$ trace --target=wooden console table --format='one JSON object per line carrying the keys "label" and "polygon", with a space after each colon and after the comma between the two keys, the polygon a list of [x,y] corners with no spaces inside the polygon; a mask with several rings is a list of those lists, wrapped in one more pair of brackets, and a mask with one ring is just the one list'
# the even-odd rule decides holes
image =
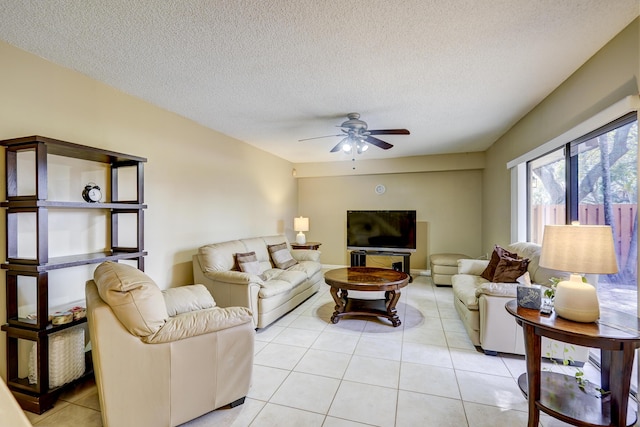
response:
{"label": "wooden console table", "polygon": [[[540,410],[562,421],[578,426],[605,426],[624,427],[634,425],[637,415],[634,410],[628,408],[630,381],[633,365],[635,349],[640,347],[640,319],[631,315],[611,310],[601,309],[601,317],[597,322],[587,323],[578,323],[558,317],[555,312],[548,316],[541,315],[539,310],[518,307],[516,300],[511,300],[506,305],[507,311],[515,317],[518,324],[522,326],[524,331],[527,372],[519,377],[518,384],[528,398],[528,427],[538,427]],[[542,336],[577,345],[601,349],[601,388],[610,392],[602,396],[597,386],[589,383],[582,390],[573,376],[541,371],[541,340]]]}

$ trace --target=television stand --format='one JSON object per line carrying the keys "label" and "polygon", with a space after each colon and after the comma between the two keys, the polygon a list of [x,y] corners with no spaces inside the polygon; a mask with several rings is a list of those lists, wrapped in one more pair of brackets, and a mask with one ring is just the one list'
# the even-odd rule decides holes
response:
{"label": "television stand", "polygon": [[351,267],[366,266],[366,256],[398,256],[403,258],[402,265],[404,269],[401,270],[409,276],[409,282],[411,283],[413,279],[410,273],[410,259],[411,253],[407,252],[379,251],[353,250],[350,255]]}

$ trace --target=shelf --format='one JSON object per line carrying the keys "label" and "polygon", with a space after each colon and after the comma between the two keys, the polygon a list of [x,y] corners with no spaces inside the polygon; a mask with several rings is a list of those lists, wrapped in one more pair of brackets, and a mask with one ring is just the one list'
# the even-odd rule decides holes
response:
{"label": "shelf", "polygon": [[69,387],[79,383],[94,375],[93,363],[92,358],[91,351],[85,351],[85,373],[79,378],[71,382],[58,387],[51,388],[45,393],[37,393],[37,384],[30,384],[27,378],[20,378],[8,379],[7,383],[11,388],[14,395],[19,402],[22,408],[26,410],[37,414],[41,414],[52,406],[63,391]]}
{"label": "shelf", "polygon": [[17,210],[22,209],[52,208],[69,209],[100,209],[129,210],[133,211],[137,210],[146,209],[148,205],[136,203],[138,201],[101,202],[97,203],[79,202],[57,201],[38,200],[33,196],[19,196],[9,198],[10,200],[4,202],[0,202],[0,207]]}
{"label": "shelf", "polygon": [[[584,390],[579,387],[575,377],[559,373],[543,371],[541,372],[540,385],[541,399],[535,404],[540,410],[562,421],[573,424],[577,421],[592,426],[611,426],[611,400],[608,396],[604,396],[597,390],[598,386],[591,383],[585,385]],[[518,379],[518,384],[526,398],[528,389],[527,374],[522,374]],[[628,408],[626,425],[631,427],[635,424],[637,416],[635,410]]]}
{"label": "shelf", "polygon": [[[6,332],[7,375],[9,386],[21,406],[25,409],[39,414],[51,408],[64,386],[46,389],[50,377],[47,365],[49,356],[47,346],[37,346],[37,385],[28,385],[28,379],[19,377],[19,339],[45,343],[51,334],[86,323],[86,317],[63,325],[54,325],[48,320],[49,302],[49,271],[94,264],[110,261],[131,260],[136,262],[139,269],[144,270],[144,257],[148,255],[144,248],[144,210],[148,207],[144,202],[144,158],[38,136],[29,136],[0,141],[0,146],[5,147],[6,200],[0,203],[0,207],[6,209],[6,262],[0,264],[0,268],[6,270],[6,323],[0,329]],[[48,200],[48,187],[52,178],[48,165],[50,155],[54,155],[107,164],[111,181],[106,184],[110,189],[109,201],[95,203],[79,201]],[[93,212],[105,217],[107,222],[104,247],[103,251],[57,257],[49,257],[51,235],[49,231],[49,212],[57,210],[56,216],[80,211],[84,213]],[[25,276],[35,278],[35,307],[36,319],[18,318],[20,293],[18,281]],[[24,258],[19,251],[23,239],[30,238],[30,234],[19,227],[22,214],[28,214],[34,217],[35,253],[29,253],[30,257]],[[133,247],[121,244],[119,222],[130,223],[131,218],[122,218],[128,214],[135,214],[136,239]],[[27,167],[25,173],[34,175],[34,190],[19,188],[22,161],[18,158],[22,153],[29,153],[25,158],[33,159],[33,168]],[[135,200],[120,200],[119,191],[123,185],[119,182],[122,168],[135,168],[135,177],[130,181],[125,176],[125,184],[135,191]],[[36,194],[23,194],[32,191]]]}
{"label": "shelf", "polygon": [[87,322],[86,317],[61,325],[53,325],[50,321],[44,329],[36,329],[36,320],[22,318],[14,319],[8,319],[8,324],[1,325],[1,330],[7,332],[8,336],[21,339],[33,340],[34,341],[46,335],[49,335]]}
{"label": "shelf", "polygon": [[135,248],[130,251],[111,252],[109,251],[49,258],[48,264],[37,264],[35,260],[29,259],[10,259],[8,263],[3,263],[0,268],[18,272],[28,272],[35,273],[90,264],[100,263],[106,261],[112,261],[132,259],[147,256],[147,251],[139,251]]}
{"label": "shelf", "polygon": [[8,148],[18,149],[23,146],[27,149],[35,143],[44,143],[47,147],[48,154],[58,155],[62,156],[112,164],[117,163],[127,163],[131,162],[132,165],[138,162],[147,162],[146,158],[105,150],[45,137],[35,135],[31,136],[4,140],[0,144]]}

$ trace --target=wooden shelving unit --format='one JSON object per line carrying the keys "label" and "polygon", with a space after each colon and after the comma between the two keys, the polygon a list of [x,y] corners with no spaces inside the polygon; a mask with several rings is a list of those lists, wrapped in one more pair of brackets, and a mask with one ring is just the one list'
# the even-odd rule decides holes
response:
{"label": "wooden shelving unit", "polygon": [[[49,388],[49,348],[48,337],[52,334],[85,323],[86,319],[80,319],[64,325],[52,325],[49,321],[49,271],[91,264],[97,264],[104,261],[135,260],[139,269],[144,270],[144,257],[148,254],[144,249],[144,211],[147,207],[144,203],[144,168],[145,158],[99,149],[40,136],[31,136],[1,141],[6,150],[6,180],[7,188],[6,201],[0,204],[6,210],[7,260],[1,267],[6,270],[7,297],[6,301],[7,323],[0,328],[7,333],[7,384],[23,409],[40,414],[52,407],[61,391],[69,384],[53,388]],[[102,163],[108,165],[110,172],[110,201],[96,203],[48,200],[48,155],[55,155]],[[53,209],[61,211],[93,210],[97,209],[105,211],[109,218],[110,232],[103,252],[77,254],[60,257],[49,257],[48,212]],[[27,259],[18,255],[18,216],[23,213],[35,214],[36,256]],[[20,318],[18,314],[18,277],[34,277],[37,285],[35,319]],[[19,378],[19,346],[17,342],[22,339],[37,342],[37,384],[29,384],[28,378]],[[20,195],[18,189],[18,152],[35,152],[35,194]],[[119,245],[118,220],[121,214],[135,214],[137,223],[136,246],[126,247]],[[136,200],[119,200],[119,169],[125,167],[136,167]],[[87,367],[85,375],[92,374],[91,359],[87,352]]]}

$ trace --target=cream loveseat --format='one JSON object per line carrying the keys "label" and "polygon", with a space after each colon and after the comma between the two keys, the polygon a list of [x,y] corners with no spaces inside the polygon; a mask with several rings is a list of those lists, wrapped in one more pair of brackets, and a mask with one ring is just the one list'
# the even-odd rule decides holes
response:
{"label": "cream loveseat", "polygon": [[87,315],[92,347],[92,356],[104,427],[148,426],[161,427],[177,426],[223,406],[236,406],[243,403],[249,389],[252,375],[255,332],[250,311],[243,307],[220,308],[203,285],[182,286],[161,291],[146,274],[129,265],[105,261],[95,269],[94,278],[86,283]]}
{"label": "cream loveseat", "polygon": [[[458,273],[452,277],[452,284],[455,307],[473,344],[482,348],[485,353],[494,355],[498,352],[525,355],[523,332],[521,327],[517,325],[514,317],[505,310],[506,302],[517,297],[517,283],[492,283],[480,276],[488,264],[489,260],[459,259],[458,264]],[[527,267],[532,283],[548,285],[551,277],[568,278],[568,273],[539,267],[541,245],[525,242],[510,244],[506,249],[511,252],[515,252],[520,257],[530,259]],[[588,360],[588,348],[568,344],[543,338],[542,345],[542,356],[562,360],[567,360],[579,365]]]}
{"label": "cream loveseat", "polygon": [[[321,273],[320,252],[313,250],[292,250],[286,237],[282,235],[269,236],[244,239],[211,244],[200,247],[197,254],[193,256],[194,282],[204,284],[213,296],[217,304],[223,307],[240,306],[249,308],[253,314],[255,328],[263,328],[294,308],[315,293],[323,282]],[[278,257],[283,257],[284,263],[273,258],[269,250],[270,245],[273,248],[279,246],[281,250],[277,251]],[[238,262],[238,255],[254,261],[246,263]],[[254,259],[250,253],[256,254]]]}

